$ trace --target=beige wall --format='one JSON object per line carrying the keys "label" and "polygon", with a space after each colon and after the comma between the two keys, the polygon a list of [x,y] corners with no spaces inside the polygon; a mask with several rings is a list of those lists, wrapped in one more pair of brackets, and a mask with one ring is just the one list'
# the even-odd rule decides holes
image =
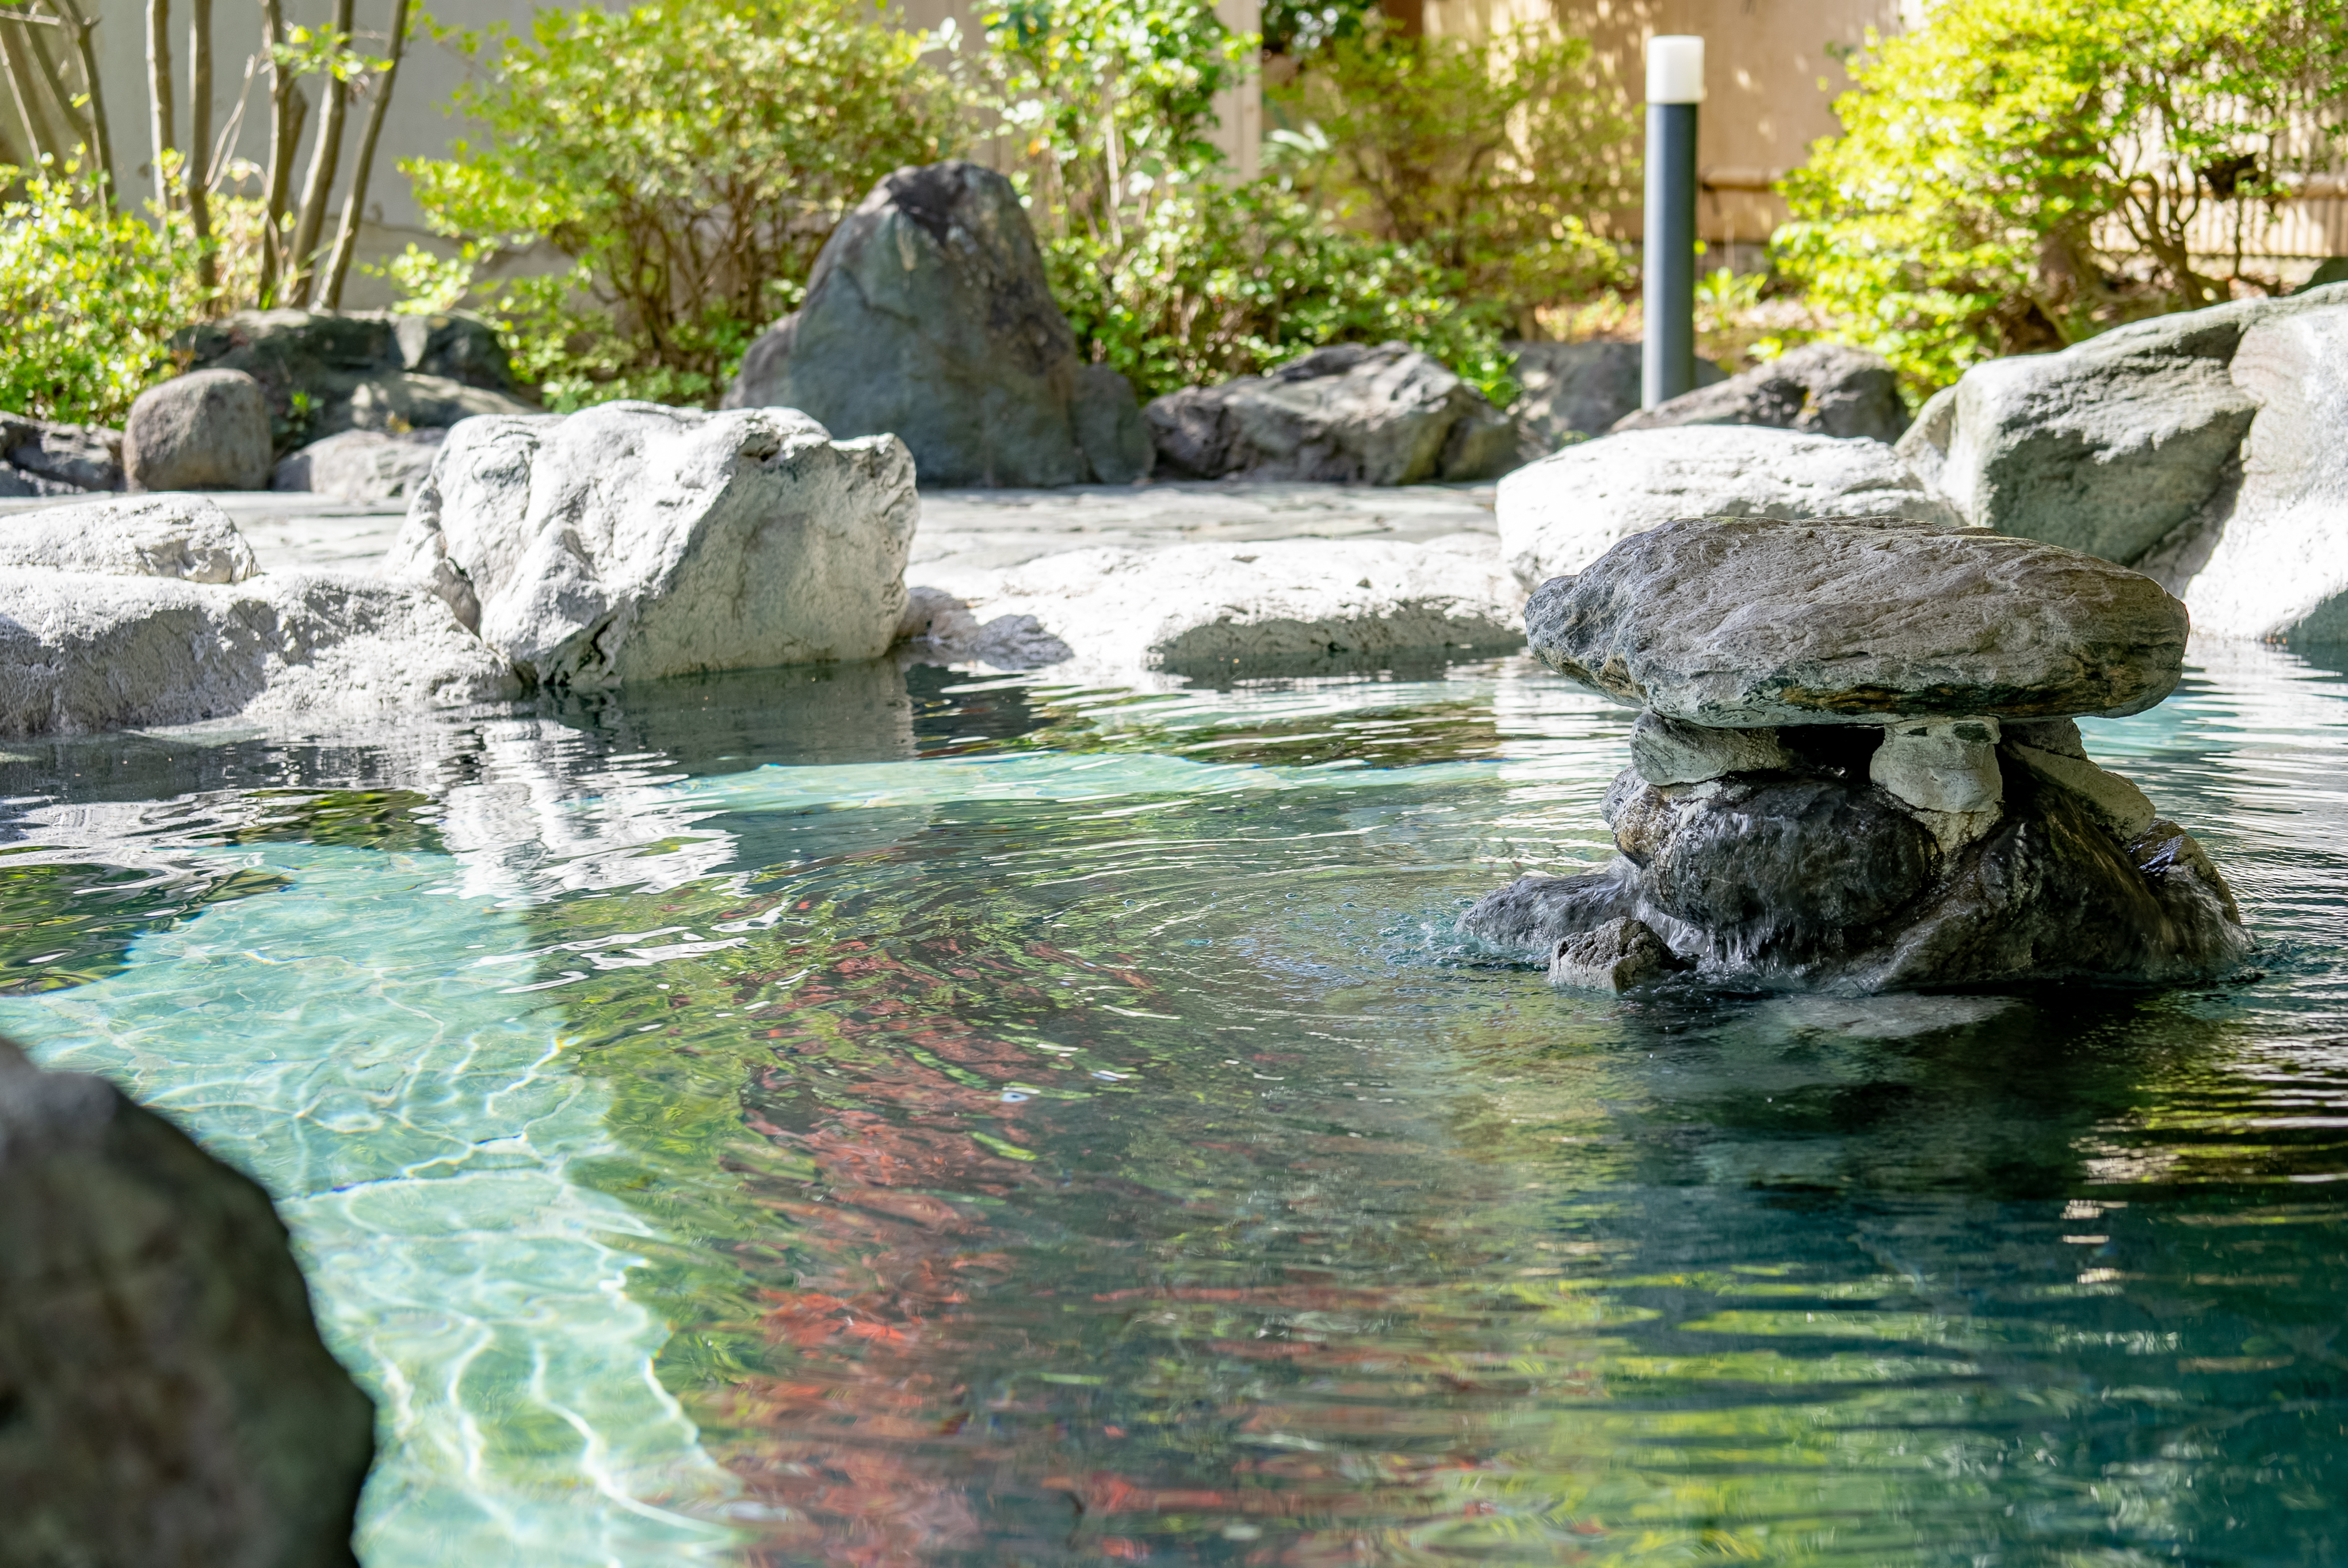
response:
{"label": "beige wall", "polygon": [[[1431,34],[1476,36],[1521,23],[1551,21],[1591,40],[1600,66],[1611,75],[1634,117],[1643,98],[1643,41],[1653,34],[1694,34],[1706,39],[1706,97],[1699,120],[1699,165],[1705,186],[1699,210],[1699,231],[1709,242],[1763,241],[1786,215],[1783,202],[1766,187],[1807,159],[1810,143],[1838,129],[1830,104],[1849,83],[1837,53],[1863,46],[1869,28],[1887,34],[1900,30],[1903,23],[1901,0],[1424,0],[1425,28]],[[1635,232],[1636,212],[1621,217]]]}

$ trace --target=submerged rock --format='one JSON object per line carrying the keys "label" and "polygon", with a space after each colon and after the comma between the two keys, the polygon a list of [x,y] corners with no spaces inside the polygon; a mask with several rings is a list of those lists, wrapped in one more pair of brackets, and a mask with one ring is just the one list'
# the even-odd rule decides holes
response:
{"label": "submerged rock", "polygon": [[887,435],[836,443],[815,421],[788,408],[711,412],[620,401],[571,415],[473,420],[453,430],[385,563],[387,574],[430,585],[469,629],[530,679],[548,687],[595,687],[671,675],[874,658],[890,648],[905,608],[904,564],[918,515],[912,465],[903,445]]}
{"label": "submerged rock", "polygon": [[1016,191],[1004,176],[974,163],[954,160],[891,172],[839,223],[817,257],[802,307],[753,343],[723,403],[727,409],[778,407],[799,410],[844,437],[893,435],[904,444],[925,486],[1047,486],[1128,481],[1148,472],[1149,455],[1129,384],[1120,396],[1106,384],[1117,372],[1080,362],[1073,333],[1050,292],[1035,237]]}
{"label": "submerged rock", "polygon": [[372,1405],[324,1346],[283,1227],[263,1190],[95,1076],[37,1071],[14,1046],[0,1040],[0,1496],[8,1501],[0,1560],[11,1563],[268,1564],[270,1568],[347,1568],[359,1492],[374,1452]]}
{"label": "submerged rock", "polygon": [[1373,346],[1349,343],[1313,350],[1262,376],[1244,376],[1214,385],[1187,387],[1152,401],[1144,410],[1161,464],[1177,477],[1324,481],[1394,486],[1435,479],[1459,480],[1493,477],[1524,461],[1518,428],[1478,393],[1433,357],[1396,342]]}
{"label": "submerged rock", "polygon": [[1678,521],[1625,540],[1578,576],[1544,583],[1525,610],[1531,648],[1552,669],[1612,697],[1690,723],[1721,729],[1811,723],[1881,723],[1896,718],[2041,718],[2137,712],[2164,699],[2180,678],[2188,620],[2183,607],[2144,575],[2035,541],[1910,527],[1884,519],[1836,518],[1807,523],[1732,520]]}
{"label": "submerged rock", "polygon": [[2182,608],[2140,575],[2035,542],[1844,518],[1816,524],[1680,522],[1626,541],[1578,578],[1547,584],[1527,610],[1534,647],[1553,668],[1600,692],[1651,705],[1632,731],[1632,759],[1602,806],[1621,858],[1595,875],[1522,878],[1468,911],[1465,930],[1546,958],[1564,984],[1600,985],[1636,925],[1670,950],[1670,963],[1634,964],[1626,971],[1652,979],[1676,966],[1721,981],[1866,991],[2081,977],[2138,981],[2209,977],[2236,964],[2252,946],[2222,876],[2188,833],[2156,817],[2140,790],[2089,762],[2067,712],[2148,707],[2176,684],[2185,632]]}
{"label": "submerged rock", "polygon": [[1623,539],[1676,519],[1694,518],[1766,518],[1793,520],[1859,516],[1891,517],[1933,527],[1956,528],[1961,518],[1882,444],[1751,426],[1697,425],[1676,429],[1632,432],[1579,444],[1509,475],[1498,483],[1496,504],[1503,556],[1524,588],[1582,570]]}
{"label": "submerged rock", "polygon": [[1700,387],[1656,405],[1627,414],[1612,429],[1624,431],[1708,425],[1765,425],[1841,438],[1864,438],[1885,443],[1898,442],[1910,423],[1893,368],[1881,355],[1840,344],[1818,343],[1804,345],[1709,387]]}

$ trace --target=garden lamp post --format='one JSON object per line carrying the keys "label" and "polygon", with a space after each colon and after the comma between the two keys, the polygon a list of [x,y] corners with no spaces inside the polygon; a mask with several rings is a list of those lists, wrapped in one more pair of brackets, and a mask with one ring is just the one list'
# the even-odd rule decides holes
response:
{"label": "garden lamp post", "polygon": [[1655,36],[1647,44],[1647,113],[1643,284],[1643,342],[1642,405],[1649,408],[1693,388],[1698,106],[1703,97],[1704,39],[1692,36]]}

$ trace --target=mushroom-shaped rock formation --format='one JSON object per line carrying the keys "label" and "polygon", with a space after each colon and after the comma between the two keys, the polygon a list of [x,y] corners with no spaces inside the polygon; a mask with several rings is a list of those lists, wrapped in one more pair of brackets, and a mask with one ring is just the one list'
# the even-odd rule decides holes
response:
{"label": "mushroom-shaped rock formation", "polygon": [[2054,546],[1873,518],[1799,522],[1685,519],[1623,541],[1580,575],[1544,583],[1526,611],[1532,648],[1553,670],[1643,712],[1604,812],[1622,856],[1592,876],[1523,878],[1471,908],[1463,927],[1491,941],[1533,948],[1560,983],[1622,989],[1675,968],[1729,982],[1869,991],[2081,977],[2126,982],[2200,978],[2231,968],[2252,946],[2225,881],[2189,834],[2158,815],[2140,789],[2087,759],[2074,716],[2142,712],[2177,685],[2187,629],[2185,609],[2147,577]]}

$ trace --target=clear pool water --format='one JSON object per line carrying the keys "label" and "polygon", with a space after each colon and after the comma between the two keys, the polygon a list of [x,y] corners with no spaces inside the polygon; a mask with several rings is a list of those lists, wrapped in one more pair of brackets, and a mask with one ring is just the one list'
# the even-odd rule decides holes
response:
{"label": "clear pool water", "polygon": [[267,1184],[297,1237],[330,1342],[378,1400],[385,1441],[359,1535],[366,1565],[1220,1563],[2313,1563],[2348,1555],[2348,678],[2281,650],[2213,646],[2162,710],[2090,728],[2090,746],[2204,838],[2264,942],[2253,973],[2190,991],[2085,989],[1857,1000],[1675,992],[1627,1002],[1552,992],[1534,970],[1455,936],[1457,912],[1506,876],[1603,856],[1598,799],[1623,759],[1626,719],[1519,661],[1138,693],[889,667],[741,678],[336,741],[212,732],[16,748],[0,765],[13,822],[0,854],[0,1024],[49,1063],[107,1073]]}

